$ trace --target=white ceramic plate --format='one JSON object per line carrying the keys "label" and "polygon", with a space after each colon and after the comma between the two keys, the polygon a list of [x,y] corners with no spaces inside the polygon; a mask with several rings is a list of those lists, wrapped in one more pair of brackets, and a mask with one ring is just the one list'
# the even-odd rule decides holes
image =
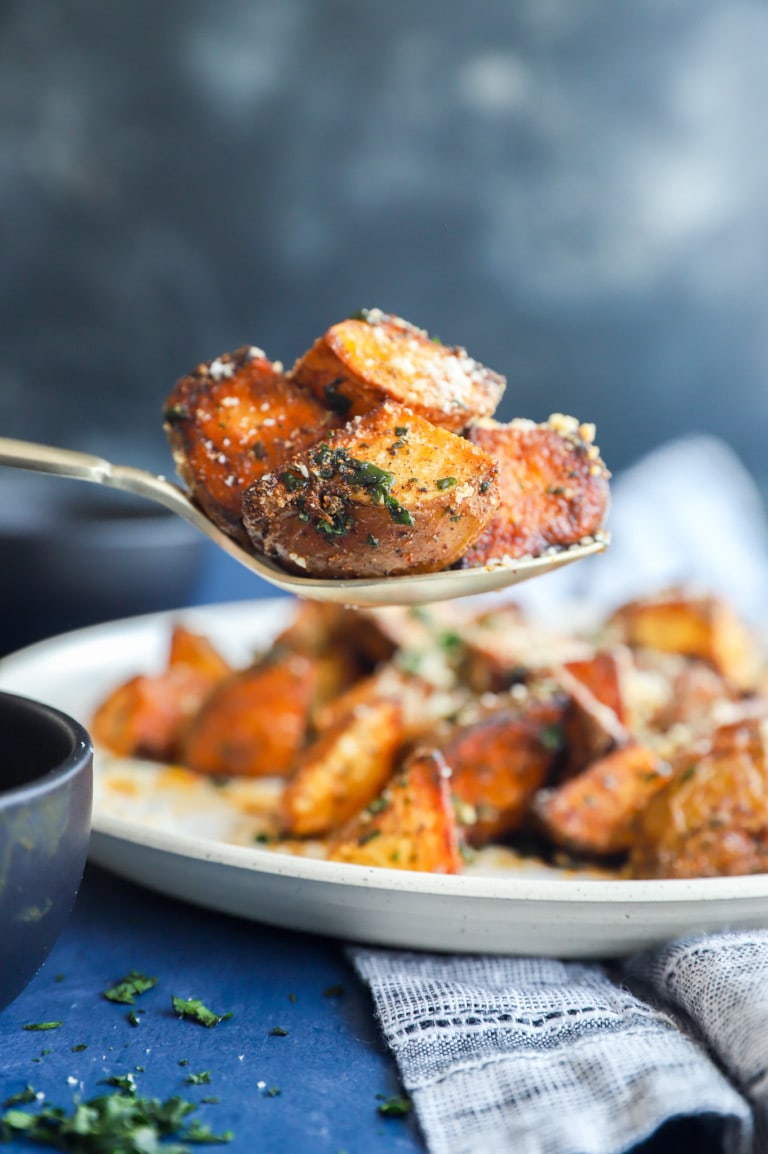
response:
{"label": "white ceramic plate", "polygon": [[[368,943],[448,951],[537,954],[566,957],[604,957],[621,955],[687,932],[768,926],[768,874],[735,878],[631,882],[512,870],[479,875],[444,876],[362,867],[282,854],[244,844],[230,844],[226,816],[211,805],[196,806],[193,789],[183,811],[162,808],[162,789],[151,805],[128,805],[121,814],[99,793],[98,777],[110,769],[97,757],[97,785],[90,859],[152,889],[204,906],[266,923]],[[254,648],[263,646],[292,611],[288,598],[222,605],[128,619],[60,636],[37,644],[0,661],[0,688],[55,704],[87,725],[94,707],[107,690],[138,671],[154,672],[163,665],[171,621],[180,620],[209,635],[234,662],[244,663]]]}

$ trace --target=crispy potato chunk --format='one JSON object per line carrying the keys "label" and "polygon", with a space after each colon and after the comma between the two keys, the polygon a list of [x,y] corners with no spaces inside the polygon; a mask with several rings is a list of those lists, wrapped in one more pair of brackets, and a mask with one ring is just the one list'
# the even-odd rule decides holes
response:
{"label": "crispy potato chunk", "polygon": [[207,637],[191,630],[180,622],[173,626],[170,641],[168,663],[169,667],[183,666],[196,670],[207,677],[212,686],[231,673],[232,669],[230,665]]}
{"label": "crispy potato chunk", "polygon": [[283,794],[284,831],[295,837],[325,834],[347,821],[372,801],[381,791],[392,774],[403,736],[402,713],[400,706],[392,700],[380,699],[350,709],[320,735],[300,756],[297,767]]}
{"label": "crispy potato chunk", "polygon": [[372,309],[364,311],[360,318],[348,319],[331,327],[295,365],[290,375],[293,380],[310,389],[327,405],[346,418],[364,413],[386,400],[408,407],[430,422],[456,432],[461,431],[472,419],[492,415],[501,399],[505,385],[504,378],[473,360],[462,348],[445,346],[431,339],[426,332],[399,318]]}
{"label": "crispy potato chunk", "polygon": [[592,855],[614,855],[628,850],[633,843],[635,821],[648,802],[669,780],[669,767],[649,748],[635,741],[630,742],[593,762],[581,773],[555,788],[540,791],[534,800],[533,811],[549,837],[555,844],[568,850]]}
{"label": "crispy potato chunk", "polygon": [[414,754],[396,774],[382,794],[365,810],[353,819],[329,842],[328,860],[365,865],[439,873],[458,873],[461,867],[457,828],[444,761],[438,753],[427,751]]}
{"label": "crispy potato chunk", "polygon": [[410,411],[386,404],[353,421],[332,436],[286,462],[281,471],[268,474],[246,489],[243,501],[243,521],[255,548],[277,559],[288,570],[308,576],[329,578],[373,577],[437,571],[452,565],[477,538],[497,508],[496,463],[487,453],[455,435],[431,425]]}
{"label": "crispy potato chunk", "polygon": [[747,629],[730,606],[716,596],[689,594],[680,589],[672,589],[653,597],[631,601],[614,612],[607,622],[607,628],[629,646],[640,648],[645,647],[668,653],[676,653],[706,661],[732,683],[743,688],[750,688],[755,682],[757,663],[754,645]]}
{"label": "crispy potato chunk", "polygon": [[678,758],[675,776],[651,801],[639,819],[630,859],[630,873],[637,878],[684,878],[741,875],[768,871],[768,763],[766,753],[766,720],[752,719],[717,729],[709,742],[696,744]]}
{"label": "crispy potato chunk", "polygon": [[185,728],[182,745],[182,762],[190,768],[203,774],[231,776],[289,776],[305,741],[317,680],[317,670],[312,658],[289,652],[267,657],[250,668],[234,674],[215,689]]}
{"label": "crispy potato chunk", "polygon": [[467,437],[497,459],[500,467],[500,507],[478,540],[465,554],[461,566],[477,566],[507,557],[538,556],[550,547],[566,547],[594,535],[603,525],[609,509],[609,474],[593,442],[594,428],[558,414],[542,425],[519,419],[504,425],[489,419],[469,426]]}
{"label": "crispy potato chunk", "polygon": [[618,716],[625,713],[617,662],[614,654],[605,651],[596,653],[588,659],[566,663],[553,674],[570,699],[564,722],[565,744],[567,751],[566,761],[561,770],[563,776],[573,776],[591,762],[603,757],[616,747],[626,744],[628,737],[627,730]]}
{"label": "crispy potato chunk", "polygon": [[231,673],[230,666],[208,639],[190,630],[180,622],[172,627],[166,668],[157,676],[137,675],[113,690],[99,705],[91,718],[90,727],[95,743],[119,756],[145,758],[169,762],[178,756],[180,736],[188,719],[194,715],[213,688]]}
{"label": "crispy potato chunk", "polygon": [[562,742],[561,725],[564,707],[563,698],[542,702],[531,702],[526,709],[503,708],[474,723],[458,727],[441,748],[451,772],[451,790],[456,801],[459,821],[464,825],[467,842],[477,847],[520,828],[530,800],[546,780]]}
{"label": "crispy potato chunk", "polygon": [[278,365],[269,361],[259,349],[245,347],[198,367],[193,373],[180,379],[166,400],[164,411],[165,426],[177,471],[206,515],[223,531],[243,541],[247,540],[241,521],[242,493],[250,483],[317,439],[340,421],[311,394],[287,379]]}

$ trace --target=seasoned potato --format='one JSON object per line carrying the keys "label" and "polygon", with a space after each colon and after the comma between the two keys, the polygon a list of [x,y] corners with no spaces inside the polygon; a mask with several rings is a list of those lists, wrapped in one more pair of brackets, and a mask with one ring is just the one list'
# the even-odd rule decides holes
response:
{"label": "seasoned potato", "polygon": [[461,431],[472,419],[491,415],[496,409],[505,388],[504,378],[473,360],[462,348],[445,346],[429,337],[426,332],[399,318],[371,309],[331,327],[296,364],[291,373],[292,379],[311,390],[328,406],[346,418],[364,413],[386,400],[406,406],[430,422],[456,432]]}
{"label": "seasoned potato", "polygon": [[491,420],[475,422],[467,431],[468,438],[499,461],[500,506],[481,536],[465,553],[461,566],[477,566],[507,557],[538,556],[550,547],[569,546],[595,534],[603,525],[609,509],[609,474],[593,442],[594,426],[579,423],[575,418],[555,414],[543,425],[520,419],[504,424]]}
{"label": "seasoned potato", "polygon": [[156,676],[136,675],[112,691],[99,705],[91,718],[90,730],[95,743],[118,756],[145,758],[152,760],[171,761],[179,755],[179,741],[182,730],[189,717],[193,716],[211,689],[211,681],[197,670],[183,666],[177,666]]}
{"label": "seasoned potato", "polygon": [[458,873],[461,867],[457,827],[450,795],[449,780],[442,757],[433,751],[415,753],[395,775],[383,793],[329,841],[328,860],[366,865],[438,873]]}
{"label": "seasoned potato", "polygon": [[451,770],[451,790],[456,802],[459,820],[464,824],[466,840],[476,847],[520,828],[531,797],[543,784],[561,747],[564,701],[561,697],[542,702],[532,701],[524,708],[503,708],[471,724],[457,727],[441,748],[447,764]]}
{"label": "seasoned potato", "polygon": [[288,776],[293,770],[299,751],[304,744],[317,683],[317,667],[310,657],[288,652],[267,657],[250,668],[236,673],[218,685],[186,727],[183,737],[181,756],[183,763],[192,769],[205,774],[231,776]]}
{"label": "seasoned potato", "polygon": [[374,577],[441,570],[453,564],[482,531],[497,507],[497,464],[487,453],[453,434],[434,427],[407,409],[384,404],[287,462],[280,471],[268,474],[246,489],[243,500],[243,522],[254,545],[292,572],[323,578]]}
{"label": "seasoned potato", "polygon": [[634,647],[645,647],[669,653],[676,653],[706,661],[731,682],[743,688],[750,688],[755,682],[757,662],[754,644],[746,627],[731,607],[718,597],[685,592],[681,589],[671,589],[653,597],[634,600],[617,609],[607,622],[607,628],[627,644]]}
{"label": "seasoned potato", "polygon": [[604,756],[616,747],[627,743],[628,734],[618,715],[618,711],[624,714],[623,702],[615,657],[607,652],[598,652],[590,659],[567,663],[553,674],[570,699],[564,722],[565,746],[568,752],[560,773],[567,777],[580,772],[586,765]]}
{"label": "seasoned potato", "polygon": [[157,676],[137,675],[117,687],[99,704],[92,717],[90,727],[95,743],[119,756],[171,761],[178,756],[181,733],[189,718],[193,716],[214,687],[231,673],[230,666],[209,640],[177,622],[172,628],[166,668]]}
{"label": "seasoned potato", "polygon": [[207,637],[191,630],[182,623],[176,623],[172,628],[169,650],[168,667],[184,666],[196,670],[207,677],[212,686],[231,673],[233,669]]}
{"label": "seasoned potato", "polygon": [[180,379],[166,400],[164,411],[165,426],[177,471],[206,515],[225,533],[246,541],[241,519],[242,493],[251,482],[282,463],[287,457],[317,440],[339,422],[332,412],[284,376],[279,365],[269,361],[259,349],[245,347],[200,366],[191,374]]}
{"label": "seasoned potato", "polygon": [[669,767],[649,748],[635,741],[630,741],[622,747],[591,763],[583,772],[552,789],[541,790],[534,799],[533,810],[549,838],[557,845],[571,851],[593,855],[613,855],[628,850],[633,843],[635,822],[648,802],[669,781]]}
{"label": "seasoned potato", "polygon": [[695,745],[679,756],[674,777],[651,801],[640,817],[630,858],[630,873],[637,878],[681,878],[741,875],[768,871],[768,771],[766,719],[752,719],[716,729],[710,741]]}
{"label": "seasoned potato", "polygon": [[392,774],[403,736],[402,711],[399,703],[384,698],[351,708],[323,732],[301,755],[283,796],[284,831],[295,837],[324,834],[341,825],[370,803],[381,791]]}

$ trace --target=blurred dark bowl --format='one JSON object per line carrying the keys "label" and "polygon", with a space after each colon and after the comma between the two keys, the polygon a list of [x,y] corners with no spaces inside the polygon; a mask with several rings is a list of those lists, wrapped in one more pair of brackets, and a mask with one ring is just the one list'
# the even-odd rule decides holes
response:
{"label": "blurred dark bowl", "polygon": [[90,833],[92,794],[92,745],[87,731],[77,722],[52,707],[15,695],[0,691],[0,742],[3,769],[0,778],[0,1009],[6,1006],[24,989],[46,959],[72,909],[84,870]]}
{"label": "blurred dark bowl", "polygon": [[188,603],[200,574],[206,539],[194,527],[160,507],[119,492],[86,484],[22,473],[0,476],[0,603],[5,607],[0,624],[0,654],[64,631],[122,617],[179,607]]}

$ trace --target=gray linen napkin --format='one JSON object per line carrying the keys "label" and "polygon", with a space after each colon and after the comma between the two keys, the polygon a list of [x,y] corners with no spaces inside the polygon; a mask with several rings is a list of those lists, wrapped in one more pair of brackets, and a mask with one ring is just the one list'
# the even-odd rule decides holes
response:
{"label": "gray linen napkin", "polygon": [[[456,956],[356,947],[348,949],[354,967],[370,988],[382,1031],[398,1062],[405,1090],[411,1095],[429,1154],[622,1154],[671,1123],[677,1126],[671,1143],[662,1148],[731,1154],[768,1154],[768,930],[690,937],[613,964],[564,962],[548,958]],[[586,596],[607,605],[674,581],[692,581],[730,599],[745,615],[759,619],[768,610],[768,536],[762,502],[751,481],[728,447],[711,438],[694,437],[661,448],[614,483],[613,544],[608,554],[521,588],[519,600],[539,609],[548,597]]]}

